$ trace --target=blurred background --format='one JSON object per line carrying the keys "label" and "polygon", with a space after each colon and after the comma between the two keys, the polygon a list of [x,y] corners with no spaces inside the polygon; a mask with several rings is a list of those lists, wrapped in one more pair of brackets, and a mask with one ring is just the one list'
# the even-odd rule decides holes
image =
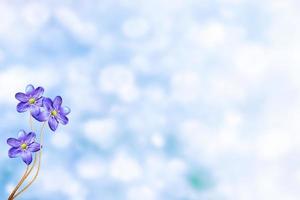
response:
{"label": "blurred background", "polygon": [[[0,0],[0,109],[1,113],[0,198],[5,200],[26,167],[20,159],[9,159],[7,155],[8,147],[5,139],[17,136],[19,129],[29,130],[28,114],[17,114],[15,92],[24,91],[27,84],[45,87],[45,95],[53,98],[57,95],[62,95],[65,104],[71,108],[70,123],[66,126],[60,125],[56,133],[47,130],[41,173],[36,183],[18,199],[31,200],[85,200],[90,199],[103,200],[300,200],[300,77],[300,27],[299,1],[295,0],[100,0],[34,1],[30,0]],[[42,126],[36,122],[35,127]]]}

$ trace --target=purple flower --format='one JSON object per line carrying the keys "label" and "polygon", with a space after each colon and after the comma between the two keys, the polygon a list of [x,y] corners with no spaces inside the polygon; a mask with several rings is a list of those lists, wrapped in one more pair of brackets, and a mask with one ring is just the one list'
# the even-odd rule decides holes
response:
{"label": "purple flower", "polygon": [[33,132],[29,132],[28,134],[23,130],[22,130],[19,132],[18,139],[14,138],[9,138],[7,141],[7,145],[8,143],[11,147],[8,152],[8,156],[11,158],[15,158],[16,157],[21,156],[22,160],[29,166],[32,161],[32,152],[36,152],[40,150],[40,144],[36,143],[35,140],[36,134]]}
{"label": "purple flower", "polygon": [[31,114],[34,115],[35,115],[39,114],[40,110],[40,108],[42,105],[43,98],[42,96],[44,92],[44,90],[42,87],[38,87],[35,89],[33,85],[28,85],[26,88],[25,93],[20,93],[22,92],[16,93],[15,98],[21,102],[17,105],[17,111],[21,113],[30,110]]}
{"label": "purple flower", "polygon": [[66,125],[68,122],[69,121],[67,117],[65,116],[68,115],[70,112],[70,108],[66,107],[62,107],[62,99],[60,96],[56,96],[54,100],[53,101],[49,98],[44,98],[43,101],[43,108],[39,114],[39,115],[33,117],[39,121],[48,121],[48,124],[50,128],[52,131],[56,131],[57,128],[59,123]]}

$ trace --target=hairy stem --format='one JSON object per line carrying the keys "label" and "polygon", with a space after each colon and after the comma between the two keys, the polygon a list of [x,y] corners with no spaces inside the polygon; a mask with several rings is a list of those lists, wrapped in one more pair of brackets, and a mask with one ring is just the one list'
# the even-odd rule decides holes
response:
{"label": "hairy stem", "polygon": [[[40,141],[41,149],[39,153],[39,158],[38,165],[36,173],[30,182],[20,191],[14,195],[14,198],[21,194],[22,193],[29,188],[36,179],[38,176],[40,169],[41,163],[42,151],[43,141],[43,137],[44,129],[46,122],[44,122],[41,129],[40,136]],[[29,172],[26,177],[27,178],[30,173],[31,172]],[[32,166],[31,170],[32,170],[34,166]],[[36,162],[36,159],[35,160]]]}
{"label": "hairy stem", "polygon": [[21,179],[18,183],[17,185],[11,193],[9,197],[8,196],[8,200],[13,200],[14,198],[14,196],[17,191],[22,184],[26,178],[27,173],[29,168],[29,166],[27,166],[25,171]]}
{"label": "hairy stem", "polygon": [[35,132],[34,131],[33,123],[32,119],[32,116],[29,112],[29,122],[31,131]]}
{"label": "hairy stem", "polygon": [[[35,153],[34,162],[31,166],[27,174],[26,175],[24,182],[26,179],[32,171],[36,164],[37,160],[37,156]],[[31,130],[32,131],[34,132],[33,124],[32,117],[32,116],[29,112],[29,122]]]}
{"label": "hairy stem", "polygon": [[[31,166],[26,176],[26,179],[32,171],[36,164],[37,160],[37,154],[35,154],[34,161],[34,162]],[[32,120],[32,116],[33,115],[29,114],[29,122],[31,130],[32,131],[34,132],[33,124]]]}

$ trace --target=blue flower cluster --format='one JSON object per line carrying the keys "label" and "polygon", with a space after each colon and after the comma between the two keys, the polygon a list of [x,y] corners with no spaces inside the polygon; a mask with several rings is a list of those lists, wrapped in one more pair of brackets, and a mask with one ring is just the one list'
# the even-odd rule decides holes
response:
{"label": "blue flower cluster", "polygon": [[[23,192],[33,183],[37,176],[39,172],[41,160],[41,151],[44,126],[47,121],[50,128],[54,133],[56,131],[59,123],[66,125],[69,120],[67,116],[70,112],[70,107],[62,107],[62,99],[60,96],[56,96],[53,101],[49,98],[43,96],[44,88],[40,87],[35,88],[31,84],[26,87],[25,93],[20,92],[15,95],[16,99],[20,101],[17,106],[17,112],[22,113],[30,110],[30,125],[32,130],[28,133],[21,129],[17,138],[8,138],[7,142],[11,147],[8,152],[8,156],[11,158],[21,157],[26,164],[27,168],[23,176],[17,185],[11,193],[8,199],[13,200],[17,196]],[[40,143],[36,142],[36,134],[32,127],[32,117],[40,122],[44,122],[41,129],[40,138]],[[18,191],[20,187],[29,176],[33,170],[33,169],[37,167],[37,170],[33,179],[20,191]],[[36,156],[33,164],[31,165],[33,159],[32,154],[39,151],[39,156]]]}
{"label": "blue flower cluster", "polygon": [[15,96],[20,102],[17,106],[17,111],[21,113],[22,112],[30,111],[31,115],[37,120],[41,122],[48,121],[49,126],[52,131],[56,131],[57,127],[58,127],[58,123],[65,125],[68,123],[68,118],[66,117],[70,112],[70,108],[66,107],[62,107],[62,99],[60,96],[56,96],[53,101],[49,98],[42,96],[45,90],[41,87],[37,87],[36,90],[33,85],[27,85],[25,93],[18,92]]}

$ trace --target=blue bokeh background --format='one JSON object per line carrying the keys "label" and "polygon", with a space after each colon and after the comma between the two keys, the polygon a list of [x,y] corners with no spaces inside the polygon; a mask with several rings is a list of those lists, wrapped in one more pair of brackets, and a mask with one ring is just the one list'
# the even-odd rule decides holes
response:
{"label": "blue bokeh background", "polygon": [[[6,139],[17,135],[19,129],[29,130],[28,114],[18,114],[15,109],[17,102],[14,98],[15,93],[24,90],[28,83],[45,87],[45,95],[53,98],[57,95],[62,95],[65,105],[71,106],[70,123],[66,126],[60,126],[55,134],[47,130],[41,173],[36,183],[18,199],[31,200],[83,200],[90,199],[101,200],[244,200],[296,200],[300,198],[299,186],[300,182],[300,127],[299,123],[300,111],[300,56],[299,1],[295,0],[147,0],[70,0],[34,1],[0,0],[0,109],[1,113],[0,162],[0,198],[5,199],[17,182],[25,167],[21,159],[8,159]],[[36,129],[42,124],[35,122]]]}

